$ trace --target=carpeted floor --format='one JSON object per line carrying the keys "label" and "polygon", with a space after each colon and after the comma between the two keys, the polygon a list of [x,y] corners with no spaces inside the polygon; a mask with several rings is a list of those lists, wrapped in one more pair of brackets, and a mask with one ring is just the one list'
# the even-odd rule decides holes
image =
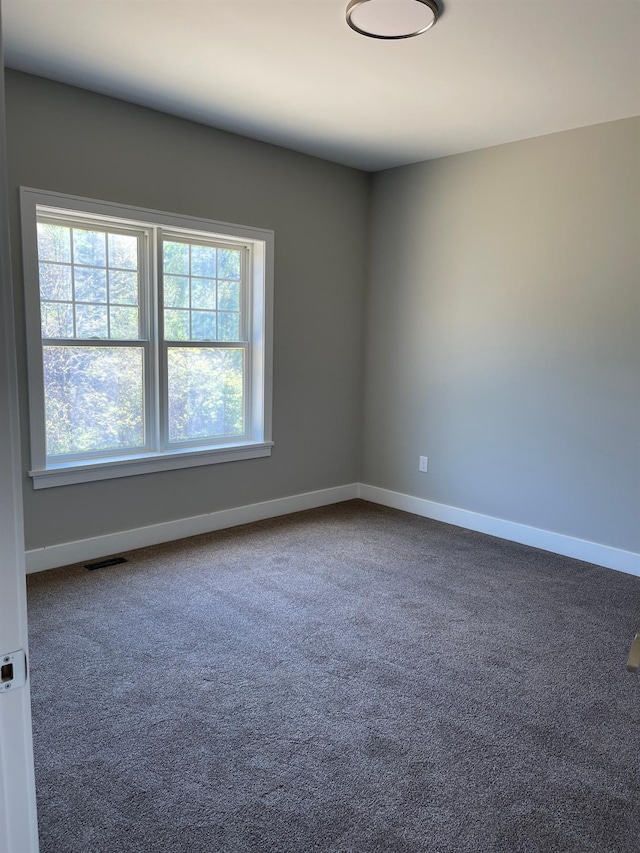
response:
{"label": "carpeted floor", "polygon": [[626,655],[640,614],[640,579],[355,500],[347,503],[130,553],[128,563],[91,572],[77,565],[28,578],[35,752],[42,853],[436,853],[550,853],[637,853],[640,849],[640,678],[625,672]]}

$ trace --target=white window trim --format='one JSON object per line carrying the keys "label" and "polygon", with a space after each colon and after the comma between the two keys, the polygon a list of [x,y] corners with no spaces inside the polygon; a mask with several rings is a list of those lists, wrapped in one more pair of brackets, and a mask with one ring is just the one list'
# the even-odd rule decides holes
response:
{"label": "white window trim", "polygon": [[[68,195],[23,187],[20,189],[25,292],[31,452],[31,469],[29,473],[35,489],[190,467],[270,456],[273,444],[271,432],[272,407],[273,296],[274,235],[273,231]],[[90,459],[47,463],[45,447],[45,420],[36,217],[38,207],[61,209],[93,216],[126,220],[135,226],[156,225],[165,228],[201,233],[211,237],[251,244],[253,262],[251,268],[252,310],[249,317],[253,381],[250,398],[251,437],[212,446],[178,447],[162,452],[145,452],[101,457],[94,461]]]}

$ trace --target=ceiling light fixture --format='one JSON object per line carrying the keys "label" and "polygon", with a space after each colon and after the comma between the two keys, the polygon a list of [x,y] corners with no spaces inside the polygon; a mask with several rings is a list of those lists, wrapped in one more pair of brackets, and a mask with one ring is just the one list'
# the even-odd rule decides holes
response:
{"label": "ceiling light fixture", "polygon": [[439,12],[436,0],[350,0],[346,9],[346,17],[348,25],[357,32],[366,36],[379,39],[402,39],[420,35],[429,29],[436,23]]}

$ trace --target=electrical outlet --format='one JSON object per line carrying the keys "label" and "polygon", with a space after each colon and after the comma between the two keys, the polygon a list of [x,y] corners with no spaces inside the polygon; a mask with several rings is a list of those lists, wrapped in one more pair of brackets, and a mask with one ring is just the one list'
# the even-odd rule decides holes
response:
{"label": "electrical outlet", "polygon": [[419,461],[419,471],[423,473],[427,473],[428,471],[428,457],[424,456],[420,456]]}

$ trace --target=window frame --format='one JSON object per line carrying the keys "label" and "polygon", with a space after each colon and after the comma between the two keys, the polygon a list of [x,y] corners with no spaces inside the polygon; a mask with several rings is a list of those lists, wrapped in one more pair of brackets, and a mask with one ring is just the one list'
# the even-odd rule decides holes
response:
{"label": "window frame", "polygon": [[[21,187],[20,192],[26,323],[31,465],[29,472],[34,489],[268,456],[273,445],[271,433],[272,406],[273,288],[274,236],[273,231],[47,191]],[[140,262],[148,266],[148,296],[140,298],[140,345],[145,351],[145,423],[147,443],[144,449],[121,452],[98,452],[46,459],[46,451],[43,349],[48,339],[42,339],[37,229],[38,215],[76,219],[78,224],[90,222],[144,232]],[[186,443],[168,442],[168,421],[161,415],[167,406],[167,357],[172,341],[164,341],[162,300],[163,286],[162,241],[173,237],[187,241],[214,241],[245,248],[243,260],[248,266],[243,296],[247,343],[245,351],[245,434],[240,438],[230,436],[214,442],[207,438]],[[82,339],[82,346],[133,346],[137,341],[102,338],[98,340]],[[210,341],[178,341],[179,346],[216,346]]]}

